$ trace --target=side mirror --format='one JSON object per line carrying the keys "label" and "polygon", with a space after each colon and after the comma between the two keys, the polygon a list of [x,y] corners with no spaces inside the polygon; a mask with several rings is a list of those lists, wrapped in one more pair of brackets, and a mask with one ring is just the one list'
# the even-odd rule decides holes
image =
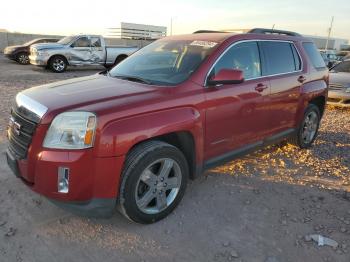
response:
{"label": "side mirror", "polygon": [[212,77],[207,81],[208,85],[213,86],[228,84],[238,84],[243,82],[244,80],[243,72],[242,70],[234,69],[221,69],[217,74]]}

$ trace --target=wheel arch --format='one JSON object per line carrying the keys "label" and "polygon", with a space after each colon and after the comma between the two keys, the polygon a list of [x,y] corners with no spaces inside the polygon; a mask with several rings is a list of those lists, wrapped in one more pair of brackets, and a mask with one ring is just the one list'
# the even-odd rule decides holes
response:
{"label": "wheel arch", "polygon": [[47,65],[49,65],[51,61],[54,57],[62,57],[65,61],[68,67],[69,63],[69,62],[65,55],[61,54],[53,54],[55,55],[51,55],[49,59],[48,58],[47,62],[48,60]]}
{"label": "wheel arch", "polygon": [[116,58],[114,62],[114,65],[117,65],[118,64],[128,57],[128,55],[126,54],[119,54]]}
{"label": "wheel arch", "polygon": [[18,52],[14,53],[14,56],[18,57],[17,56],[24,53],[28,55],[29,57],[30,53],[28,51],[22,50],[20,51],[16,51]]}
{"label": "wheel arch", "polygon": [[324,96],[319,96],[312,98],[309,102],[309,104],[313,104],[317,106],[319,108],[321,115],[322,116],[323,116],[325,108],[326,102],[326,97]]}
{"label": "wheel arch", "polygon": [[188,131],[179,131],[177,132],[173,132],[150,138],[139,142],[133,145],[129,150],[128,154],[137,146],[143,143],[150,141],[161,141],[169,144],[179,149],[184,155],[187,161],[189,168],[190,174],[190,178],[193,179],[195,178],[197,164],[196,166],[196,158],[195,141],[192,133]]}

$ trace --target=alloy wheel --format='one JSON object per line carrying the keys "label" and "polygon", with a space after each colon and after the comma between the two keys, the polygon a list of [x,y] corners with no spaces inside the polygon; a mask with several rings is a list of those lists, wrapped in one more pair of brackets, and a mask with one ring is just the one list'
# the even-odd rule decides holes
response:
{"label": "alloy wheel", "polygon": [[172,159],[168,158],[162,158],[164,159],[159,159],[150,164],[142,173],[136,185],[135,197],[138,208],[145,214],[157,214],[163,211],[173,203],[180,189],[182,177],[181,169],[178,163]]}
{"label": "alloy wheel", "polygon": [[305,119],[302,132],[302,138],[304,142],[305,143],[307,144],[311,142],[314,138],[316,134],[318,126],[318,123],[319,121],[317,113],[313,111],[311,111],[305,118]]}
{"label": "alloy wheel", "polygon": [[27,64],[29,63],[29,59],[28,55],[24,54],[22,54],[18,56],[18,59],[19,63],[23,64]]}
{"label": "alloy wheel", "polygon": [[64,70],[65,66],[65,62],[64,60],[60,58],[56,58],[53,62],[52,65],[55,70],[56,71],[60,72]]}

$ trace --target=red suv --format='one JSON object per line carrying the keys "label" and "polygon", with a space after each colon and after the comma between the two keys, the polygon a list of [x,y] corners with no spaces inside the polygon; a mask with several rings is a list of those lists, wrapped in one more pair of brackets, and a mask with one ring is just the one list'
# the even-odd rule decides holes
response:
{"label": "red suv", "polygon": [[8,164],[16,175],[33,190],[56,203],[77,213],[95,216],[110,216],[117,206],[127,218],[140,223],[152,223],[165,217],[177,206],[184,194],[188,179],[193,179],[207,169],[227,161],[252,150],[287,138],[302,148],[310,147],[316,137],[322,115],[324,111],[328,87],[328,70],[312,41],[292,32],[257,29],[245,34],[237,34],[209,32],[163,38],[140,50],[109,71],[91,76],[35,87],[19,93],[13,106],[8,130],[9,146],[7,153]]}

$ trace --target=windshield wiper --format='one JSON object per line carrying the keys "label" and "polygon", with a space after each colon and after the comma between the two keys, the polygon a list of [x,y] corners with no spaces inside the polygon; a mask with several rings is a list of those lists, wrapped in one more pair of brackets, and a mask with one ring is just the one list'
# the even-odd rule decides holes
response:
{"label": "windshield wiper", "polygon": [[113,77],[119,78],[125,80],[136,82],[144,83],[145,84],[152,85],[152,82],[146,79],[140,78],[141,77],[131,76],[118,75]]}

